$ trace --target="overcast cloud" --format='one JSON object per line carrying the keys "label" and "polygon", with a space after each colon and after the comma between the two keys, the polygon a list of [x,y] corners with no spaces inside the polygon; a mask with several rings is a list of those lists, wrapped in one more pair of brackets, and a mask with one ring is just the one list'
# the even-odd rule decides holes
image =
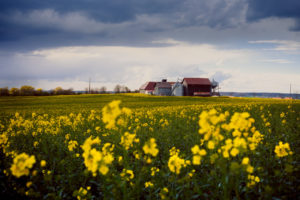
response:
{"label": "overcast cloud", "polygon": [[179,78],[196,76],[214,78],[220,82],[223,91],[242,91],[289,92],[289,83],[292,83],[294,92],[300,92],[300,72],[299,68],[300,60],[300,0],[213,0],[208,1],[200,0],[154,0],[150,1],[142,0],[53,0],[49,1],[31,0],[1,0],[0,5],[0,86],[18,87],[27,84],[46,89],[50,89],[59,85],[65,87],[72,87],[77,90],[81,90],[86,87],[88,78],[92,78],[94,87],[106,86],[111,90],[116,83],[128,85],[132,89],[138,89],[144,82],[152,80],[157,81],[164,77],[174,81]]}

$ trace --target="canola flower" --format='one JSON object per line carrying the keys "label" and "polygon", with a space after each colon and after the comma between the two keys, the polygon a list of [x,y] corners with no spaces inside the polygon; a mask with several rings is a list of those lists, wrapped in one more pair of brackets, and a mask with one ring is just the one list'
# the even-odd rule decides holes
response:
{"label": "canola flower", "polygon": [[98,151],[96,148],[92,148],[92,145],[96,144],[100,144],[101,140],[97,137],[93,140],[91,135],[89,138],[88,137],[82,146],[83,151],[82,155],[84,159],[84,163],[88,170],[92,172],[93,176],[96,176],[98,170],[102,175],[106,175],[107,174],[109,170],[108,166],[112,163],[114,159],[112,151],[113,151],[113,146],[109,143],[104,144],[102,151]]}
{"label": "canola flower", "polygon": [[104,107],[103,106],[102,113],[102,121],[106,124],[105,127],[105,128],[110,129],[116,128],[116,124],[123,125],[125,126],[126,124],[124,120],[121,119],[120,118],[118,122],[118,117],[123,114],[127,116],[130,116],[132,112],[131,111],[131,110],[127,108],[123,108],[121,109],[119,105],[120,105],[121,101],[119,100],[114,100]]}
{"label": "canola flower", "polygon": [[154,156],[152,157],[156,157],[159,152],[159,150],[157,148],[156,140],[153,138],[152,138],[148,141],[147,141],[143,147],[143,150],[145,154],[148,154]]}
{"label": "canola flower", "polygon": [[194,168],[192,171],[188,173],[188,175],[190,178],[193,177],[196,171]]}
{"label": "canola flower", "polygon": [[257,176],[252,175],[248,175],[248,178],[247,187],[253,187],[255,184],[260,182],[260,178]]}
{"label": "canola flower", "polygon": [[242,161],[242,165],[248,165],[250,161],[248,157],[244,157]]}
{"label": "canola flower", "polygon": [[[218,147],[218,152],[221,153],[224,158],[236,157],[237,155],[247,151],[249,149],[252,151],[254,151],[259,143],[263,140],[263,135],[257,131],[253,125],[255,119],[251,118],[249,113],[245,112],[239,113],[237,112],[232,115],[229,122],[227,122],[229,115],[227,111],[224,113],[219,114],[216,109],[213,109],[209,111],[203,111],[199,116],[199,123],[200,127],[199,130],[199,134],[203,135],[203,142],[207,141],[207,147],[210,151]],[[231,138],[227,138],[224,143],[225,136],[221,133],[221,129],[227,132],[231,132]],[[214,162],[214,159],[211,160]]]}
{"label": "canola flower", "polygon": [[174,173],[179,174],[180,174],[182,168],[187,166],[187,162],[184,159],[180,158],[178,154],[179,154],[179,150],[173,147],[170,151],[170,157],[168,163],[169,170]]}
{"label": "canola flower", "polygon": [[28,181],[26,184],[27,189],[28,188],[31,187],[33,183],[31,182],[33,181]]}
{"label": "canola flower", "polygon": [[29,175],[30,170],[36,162],[35,157],[34,155],[29,156],[29,155],[25,153],[22,153],[18,155],[13,159],[13,163],[10,169],[13,175],[17,177],[18,178],[25,175]]}
{"label": "canola flower", "polygon": [[6,143],[7,145],[8,139],[8,138],[6,134],[4,133],[0,135],[0,147],[3,147],[1,148],[5,147]]}
{"label": "canola flower", "polygon": [[279,158],[284,157],[290,155],[294,154],[293,153],[290,148],[289,143],[284,143],[281,141],[279,141],[279,144],[275,146],[274,152],[275,152],[277,157]]}
{"label": "canola flower", "polygon": [[134,178],[134,174],[132,170],[128,169],[126,169],[124,168],[121,173],[120,176],[122,177],[127,181],[129,181],[133,179]]}
{"label": "canola flower", "polygon": [[[230,118],[228,123],[226,118],[230,117],[228,113],[220,114],[214,109],[213,109],[208,112],[203,110],[199,117],[199,126],[200,124],[199,132],[203,137],[201,145],[206,141],[207,143],[206,147],[210,152],[216,148],[218,149],[217,152],[222,155],[223,158],[228,159],[233,159],[230,163],[230,168],[234,173],[241,168],[240,166],[235,160],[239,154],[244,155],[249,151],[254,151],[264,138],[262,134],[253,126],[255,120],[251,118],[249,113],[245,112],[240,113],[236,112]],[[247,187],[251,187],[260,181],[259,177],[253,175],[254,171],[254,167],[250,163],[249,157],[245,156],[241,162],[242,169],[244,169],[248,174]],[[198,166],[201,162],[202,157],[200,154],[200,149],[198,145],[196,145],[192,148],[193,158],[193,164]],[[282,142],[275,151],[282,155],[287,155],[285,150],[290,151],[287,144],[284,148]],[[212,165],[220,157],[217,153],[211,154],[210,161]],[[221,134],[221,130],[224,130],[226,132],[231,134],[226,136]],[[203,156],[207,153],[203,151]],[[228,138],[224,140],[225,136]]]}
{"label": "canola flower", "polygon": [[41,160],[40,165],[41,167],[45,167],[47,163],[45,160]]}
{"label": "canola flower", "polygon": [[81,200],[86,199],[87,193],[88,195],[88,190],[90,190],[90,188],[88,185],[87,189],[86,189],[82,187],[81,186],[77,192],[76,190],[76,195],[77,193],[76,198],[79,200]]}
{"label": "canola flower", "polygon": [[68,147],[69,151],[73,151],[76,147],[77,145],[78,147],[78,142],[74,140],[72,140],[68,142]]}
{"label": "canola flower", "polygon": [[161,198],[162,199],[164,199],[162,200],[166,199],[169,192],[168,188],[166,187],[165,187],[162,189],[161,190],[159,194]]}
{"label": "canola flower", "polygon": [[150,181],[146,182],[145,183],[145,188],[151,188],[155,185]]}
{"label": "canola flower", "polygon": [[108,104],[107,106],[103,107],[102,112],[102,118],[103,122],[107,125],[105,126],[108,130],[109,129],[115,128],[115,123],[118,116],[121,115],[121,109],[119,108],[119,104],[122,102],[119,100],[115,100]]}
{"label": "canola flower", "polygon": [[195,145],[195,146],[191,148],[192,154],[193,152],[193,156],[192,163],[195,165],[200,165],[201,163],[201,161],[202,157],[206,155],[207,153],[205,149],[200,149],[198,145]]}
{"label": "canola flower", "polygon": [[129,132],[125,132],[123,136],[122,135],[120,145],[124,146],[124,147],[127,151],[130,147],[134,147],[133,146],[134,141],[136,143],[140,142],[139,141],[139,140],[140,139],[136,138],[136,134],[130,134]]}
{"label": "canola flower", "polygon": [[151,170],[151,176],[156,176],[154,175],[160,171],[160,169],[156,167],[152,167]]}

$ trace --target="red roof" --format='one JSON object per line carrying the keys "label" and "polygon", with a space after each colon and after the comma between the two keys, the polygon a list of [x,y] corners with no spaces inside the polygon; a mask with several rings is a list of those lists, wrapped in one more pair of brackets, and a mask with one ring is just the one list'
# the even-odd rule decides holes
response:
{"label": "red roof", "polygon": [[139,88],[141,89],[139,90],[154,90],[156,83],[157,82],[147,82]]}
{"label": "red roof", "polygon": [[187,81],[185,82],[189,85],[211,85],[211,83],[209,79],[207,78],[184,78],[183,81]]}

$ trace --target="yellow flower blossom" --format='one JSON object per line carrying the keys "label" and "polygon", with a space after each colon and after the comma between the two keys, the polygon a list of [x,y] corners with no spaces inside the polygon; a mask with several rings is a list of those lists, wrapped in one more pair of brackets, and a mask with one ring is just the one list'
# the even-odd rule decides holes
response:
{"label": "yellow flower blossom", "polygon": [[234,157],[239,153],[239,150],[237,148],[233,148],[230,152],[230,155]]}
{"label": "yellow flower blossom", "polygon": [[280,157],[284,157],[290,155],[294,154],[293,153],[290,148],[289,143],[283,143],[281,140],[278,145],[277,144],[274,151],[276,154],[276,156],[280,158]]}
{"label": "yellow flower blossom", "polygon": [[160,169],[156,167],[152,167],[151,170],[151,176],[154,176],[158,171],[159,173]]}
{"label": "yellow flower blossom", "polygon": [[28,187],[28,188],[32,185],[32,181],[30,181],[26,183],[26,187]]}
{"label": "yellow flower blossom", "polygon": [[46,161],[45,160],[41,160],[40,165],[41,167],[45,167],[46,165]]}
{"label": "yellow flower blossom", "polygon": [[251,174],[252,172],[253,174],[254,169],[251,165],[247,165],[246,171]]}
{"label": "yellow flower blossom", "polygon": [[132,170],[128,169],[126,169],[124,168],[121,173],[121,175],[120,173],[121,177],[125,178],[126,181],[129,181],[134,178],[134,174]]}
{"label": "yellow flower blossom", "polygon": [[228,151],[224,151],[222,154],[224,158],[229,158],[229,152]]}
{"label": "yellow flower blossom", "polygon": [[154,186],[152,182],[148,181],[149,182],[145,182],[145,188],[152,187]]}
{"label": "yellow flower blossom", "polygon": [[68,144],[68,147],[69,151],[73,151],[74,147],[75,149],[77,145],[78,147],[78,145],[77,141],[71,140],[70,140]]}
{"label": "yellow flower blossom", "polygon": [[192,154],[193,152],[193,157],[192,161],[194,165],[200,165],[201,163],[202,156],[205,156],[207,154],[205,150],[204,149],[200,149],[198,145],[195,145],[195,146],[191,148]]}
{"label": "yellow flower blossom", "polygon": [[102,149],[102,151],[99,151],[92,147],[93,144],[99,144],[100,142],[99,138],[92,139],[91,137],[88,137],[82,146],[83,151],[84,151],[82,155],[84,159],[84,163],[88,170],[92,172],[93,176],[96,176],[97,169],[103,176],[107,174],[109,170],[108,165],[112,163],[114,159],[112,152],[113,148],[114,150],[114,146],[110,143],[105,143]]}
{"label": "yellow flower blossom", "polygon": [[167,198],[167,195],[169,192],[168,188],[164,187],[163,190],[162,188],[159,194],[161,198],[162,200],[163,198],[163,200]]}
{"label": "yellow flower blossom", "polygon": [[100,142],[101,142],[99,138],[97,137],[94,139],[93,140],[91,135],[89,138],[87,138],[82,146],[83,151],[89,151],[92,147],[92,145],[96,144],[100,144]]}
{"label": "yellow flower blossom", "polygon": [[109,104],[104,107],[103,106],[102,113],[102,121],[107,125],[105,126],[107,129],[111,129],[115,127],[115,123],[118,116],[121,115],[121,108],[120,110],[119,105],[121,102],[120,100],[116,100],[109,103]]}
{"label": "yellow flower blossom", "polygon": [[248,165],[250,160],[249,159],[248,157],[244,157],[242,161],[242,165]]}
{"label": "yellow flower blossom", "polygon": [[106,175],[108,173],[109,169],[107,166],[108,165],[102,164],[101,164],[99,168],[99,172],[104,175]]}
{"label": "yellow flower blossom", "polygon": [[138,142],[138,140],[136,140],[136,134],[130,134],[129,132],[125,132],[123,136],[122,135],[120,144],[127,150],[131,147],[133,147],[133,142]]}
{"label": "yellow flower blossom", "polygon": [[183,168],[185,164],[185,160],[179,157],[177,153],[175,154],[174,154],[170,157],[168,162],[168,166],[171,172],[178,174],[180,173],[182,166]]}
{"label": "yellow flower blossom", "polygon": [[207,146],[207,148],[212,150],[213,149],[215,148],[215,142],[211,140],[209,140]]}
{"label": "yellow flower blossom", "polygon": [[36,162],[35,157],[34,155],[30,156],[25,153],[21,153],[21,154],[15,156],[14,160],[13,158],[13,163],[10,169],[13,175],[19,178],[20,177],[24,175],[29,175],[29,171],[35,163]]}
{"label": "yellow flower blossom", "polygon": [[236,137],[233,141],[233,145],[234,147],[239,148],[246,149],[247,148],[247,144],[244,138]]}
{"label": "yellow flower blossom", "polygon": [[80,188],[78,191],[77,195],[77,199],[80,200],[86,199],[85,196],[86,196],[88,192],[85,188],[81,187]]}
{"label": "yellow flower blossom", "polygon": [[248,175],[248,180],[247,187],[251,187],[255,185],[256,183],[260,182],[260,178],[257,176],[252,175]]}
{"label": "yellow flower blossom", "polygon": [[116,100],[111,102],[102,109],[102,121],[106,124],[105,128],[110,129],[116,128],[116,124],[118,121],[119,125],[126,125],[125,121],[123,119],[119,121],[117,119],[121,114],[125,114],[126,116],[130,116],[131,114],[131,110],[128,108],[122,108],[121,110],[119,106],[121,102],[120,100]]}
{"label": "yellow flower blossom", "polygon": [[155,157],[155,155],[156,157],[159,151],[157,148],[156,140],[153,138],[152,138],[148,141],[147,141],[143,147],[143,150],[145,154],[149,154]]}

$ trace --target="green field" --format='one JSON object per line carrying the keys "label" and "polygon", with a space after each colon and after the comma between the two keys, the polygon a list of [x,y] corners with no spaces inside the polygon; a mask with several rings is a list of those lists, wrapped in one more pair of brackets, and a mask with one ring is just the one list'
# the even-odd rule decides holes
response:
{"label": "green field", "polygon": [[298,198],[300,181],[300,101],[251,98],[241,98],[213,97],[209,98],[191,97],[160,97],[135,94],[122,94],[114,95],[107,94],[103,95],[82,95],[35,97],[0,97],[0,142],[1,150],[0,173],[0,189],[3,197],[25,199],[175,199],[294,199]]}
{"label": "green field", "polygon": [[[230,98],[226,97],[214,98],[188,97],[162,97],[134,94],[123,94],[115,95],[105,94],[103,95],[72,95],[64,96],[66,95],[56,96],[28,96],[6,97],[0,97],[0,103],[1,115],[5,115],[17,112],[23,113],[40,112],[42,113],[47,112],[63,114],[67,114],[73,112],[77,113],[80,112],[94,110],[100,110],[105,105],[113,100],[122,100],[122,105],[131,108],[149,108],[165,106],[205,105],[212,104],[219,104],[223,105],[230,104],[264,103],[285,103],[288,101],[284,100],[263,99],[257,98]],[[299,100],[294,100],[295,103],[299,103]]]}

